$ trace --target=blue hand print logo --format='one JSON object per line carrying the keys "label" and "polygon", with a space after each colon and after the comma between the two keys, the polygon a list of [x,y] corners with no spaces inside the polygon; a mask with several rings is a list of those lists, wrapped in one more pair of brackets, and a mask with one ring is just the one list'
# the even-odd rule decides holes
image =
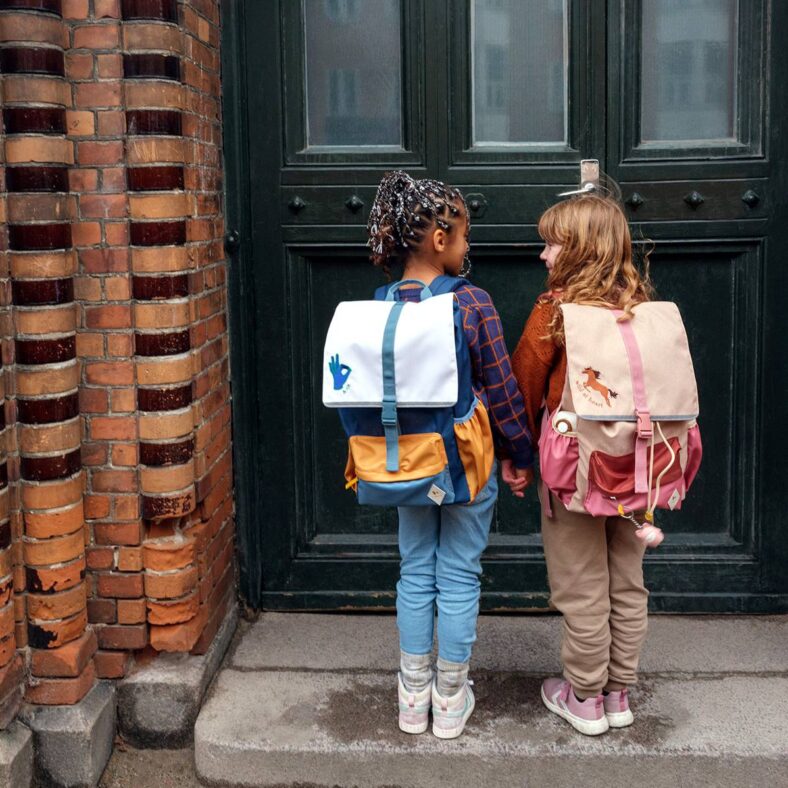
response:
{"label": "blue hand print logo", "polygon": [[334,390],[338,391],[343,389],[352,370],[348,365],[339,363],[339,354],[332,356],[329,362],[329,370],[333,377],[333,386]]}

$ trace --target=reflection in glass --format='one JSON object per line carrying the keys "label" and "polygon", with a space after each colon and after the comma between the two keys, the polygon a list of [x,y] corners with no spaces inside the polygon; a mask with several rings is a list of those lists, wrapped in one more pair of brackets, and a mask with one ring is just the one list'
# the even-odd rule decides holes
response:
{"label": "reflection in glass", "polygon": [[401,98],[401,44],[399,0],[304,0],[307,146],[402,146]]}
{"label": "reflection in glass", "polygon": [[521,145],[565,142],[567,119],[567,0],[472,0],[473,116],[473,142],[474,146],[493,145]]}
{"label": "reflection in glass", "polygon": [[642,9],[641,141],[731,140],[735,138],[738,0],[643,0]]}

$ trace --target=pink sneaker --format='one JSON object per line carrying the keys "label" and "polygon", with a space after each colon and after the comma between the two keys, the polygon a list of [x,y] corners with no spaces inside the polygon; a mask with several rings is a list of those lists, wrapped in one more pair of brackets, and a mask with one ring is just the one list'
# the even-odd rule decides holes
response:
{"label": "pink sneaker", "polygon": [[586,735],[598,735],[607,731],[609,727],[608,719],[605,714],[602,695],[581,701],[576,697],[568,681],[558,678],[553,678],[544,680],[541,687],[541,696],[544,704],[552,712],[566,720],[577,730]]}
{"label": "pink sneaker", "polygon": [[607,695],[603,695],[603,704],[606,717],[611,728],[622,728],[630,725],[634,722],[634,717],[629,705],[627,688],[620,691],[610,691]]}
{"label": "pink sneaker", "polygon": [[399,724],[399,728],[404,732],[412,734],[419,734],[425,732],[428,726],[431,696],[431,684],[419,693],[409,692],[404,686],[401,675],[398,674]]}

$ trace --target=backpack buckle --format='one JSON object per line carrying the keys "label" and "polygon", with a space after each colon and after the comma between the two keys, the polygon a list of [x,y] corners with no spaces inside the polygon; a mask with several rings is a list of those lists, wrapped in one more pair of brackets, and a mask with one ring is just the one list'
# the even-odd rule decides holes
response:
{"label": "backpack buckle", "polygon": [[393,426],[397,424],[397,415],[396,400],[388,400],[384,398],[382,404],[381,421],[384,426]]}
{"label": "backpack buckle", "polygon": [[637,434],[639,438],[649,438],[653,437],[653,429],[649,411],[636,411],[637,423]]}

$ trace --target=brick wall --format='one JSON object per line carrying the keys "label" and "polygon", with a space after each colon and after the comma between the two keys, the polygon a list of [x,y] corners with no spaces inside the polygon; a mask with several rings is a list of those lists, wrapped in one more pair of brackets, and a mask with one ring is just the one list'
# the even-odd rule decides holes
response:
{"label": "brick wall", "polygon": [[216,632],[233,594],[233,516],[225,259],[223,253],[218,0],[0,0],[0,97],[4,111],[0,142],[0,304],[5,422],[0,424],[0,727],[12,719],[22,695],[35,703],[75,703],[101,678],[123,677],[137,649],[203,652]]}

